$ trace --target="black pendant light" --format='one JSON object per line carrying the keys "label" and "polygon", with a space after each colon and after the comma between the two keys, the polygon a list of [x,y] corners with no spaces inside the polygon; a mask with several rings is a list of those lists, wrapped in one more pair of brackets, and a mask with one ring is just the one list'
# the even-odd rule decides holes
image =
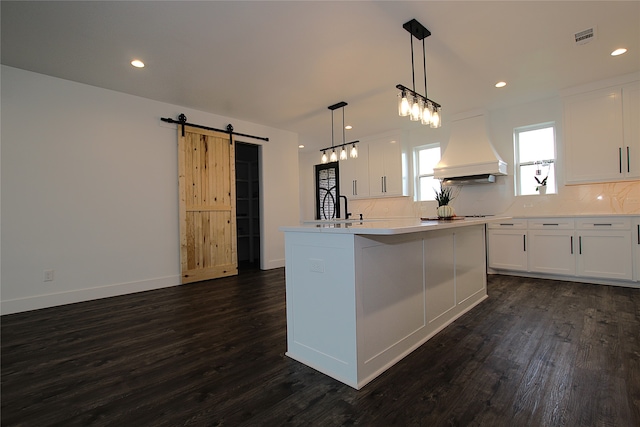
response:
{"label": "black pendant light", "polygon": [[[441,104],[427,98],[427,93],[426,62],[425,38],[431,35],[430,31],[415,19],[404,23],[403,28],[410,33],[413,85],[411,89],[401,84],[396,85],[396,88],[400,90],[398,94],[398,111],[400,116],[409,116],[411,121],[418,121],[433,128],[437,128],[441,126]],[[417,92],[415,86],[414,52],[413,47],[413,37],[422,41],[423,47],[423,66],[425,94],[423,95]]]}

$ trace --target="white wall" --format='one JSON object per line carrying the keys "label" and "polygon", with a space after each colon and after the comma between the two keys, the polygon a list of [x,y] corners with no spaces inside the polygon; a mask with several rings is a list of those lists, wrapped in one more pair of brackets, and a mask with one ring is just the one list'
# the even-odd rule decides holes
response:
{"label": "white wall", "polygon": [[[244,142],[262,145],[262,269],[284,266],[284,237],[277,227],[297,223],[299,202],[297,135],[293,133],[12,68],[1,66],[2,155],[1,160],[1,261],[0,296],[3,314],[180,284],[177,169],[177,126],[161,122],[160,117],[176,118],[179,113],[185,113],[191,122],[222,129],[231,122],[237,132],[269,137],[269,142],[248,138],[236,138]],[[46,269],[54,270],[54,282],[43,282]]]}
{"label": "white wall", "polygon": [[[461,186],[452,204],[458,214],[473,214],[526,216],[598,214],[640,214],[640,181],[628,182],[564,186],[564,160],[562,99],[559,95],[549,99],[487,112],[490,126],[488,133],[497,152],[508,165],[508,175],[497,177],[496,183],[490,184]],[[558,193],[546,195],[515,196],[514,169],[514,151],[513,134],[514,128],[553,121],[556,127]],[[363,212],[366,218],[405,217],[423,217],[436,216],[436,202],[413,202],[413,196],[399,198],[357,200],[349,201],[350,211],[355,214]],[[314,219],[313,165],[319,163],[319,152],[301,153],[300,159],[301,195],[301,218]],[[449,137],[448,123],[445,118],[441,129],[431,129],[416,124],[403,143],[410,154],[415,147],[439,141],[444,151]]]}

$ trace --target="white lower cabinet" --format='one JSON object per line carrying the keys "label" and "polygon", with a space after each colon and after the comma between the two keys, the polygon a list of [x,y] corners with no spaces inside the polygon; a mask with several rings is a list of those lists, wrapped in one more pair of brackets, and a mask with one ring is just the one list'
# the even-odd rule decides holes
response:
{"label": "white lower cabinet", "polygon": [[489,223],[487,235],[488,245],[488,267],[495,269],[502,269],[514,271],[528,271],[527,252],[527,220],[519,219],[509,221],[498,223]]}
{"label": "white lower cabinet", "polygon": [[635,219],[633,225],[629,217],[551,218],[515,219],[507,223],[488,224],[488,265],[491,269],[537,273],[560,276],[627,281],[640,281],[640,219]]}
{"label": "white lower cabinet", "polygon": [[629,218],[586,218],[577,221],[576,230],[578,249],[577,276],[611,279],[632,280],[633,276],[633,263],[631,239],[631,224]]}
{"label": "white lower cabinet", "polygon": [[545,218],[528,220],[529,251],[528,252],[528,265],[529,271],[552,274],[567,275],[576,275],[576,265],[574,245],[574,219]]}

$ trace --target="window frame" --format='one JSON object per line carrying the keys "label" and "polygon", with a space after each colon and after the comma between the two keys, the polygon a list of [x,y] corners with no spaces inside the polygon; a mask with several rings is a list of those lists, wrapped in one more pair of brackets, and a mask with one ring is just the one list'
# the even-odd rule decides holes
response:
{"label": "window frame", "polygon": [[421,189],[420,182],[420,178],[425,177],[434,177],[434,173],[428,174],[419,174],[420,169],[419,160],[419,155],[420,151],[425,150],[436,148],[440,148],[440,156],[442,156],[442,147],[440,142],[436,142],[432,143],[426,144],[419,146],[413,148],[414,188],[414,201],[420,202],[423,201],[435,201],[435,193],[432,198],[425,200],[420,200]]}
{"label": "window frame", "polygon": [[[521,194],[521,182],[522,178],[521,169],[522,166],[531,166],[541,162],[545,162],[553,165],[554,169],[554,185],[553,192],[547,194],[557,194],[557,179],[558,173],[556,165],[557,165],[557,142],[556,133],[557,129],[555,121],[541,123],[514,128],[514,176],[515,196],[533,196],[541,194]],[[553,133],[553,149],[554,159],[542,159],[524,162],[520,162],[520,148],[519,137],[520,133],[538,130],[552,127]]]}

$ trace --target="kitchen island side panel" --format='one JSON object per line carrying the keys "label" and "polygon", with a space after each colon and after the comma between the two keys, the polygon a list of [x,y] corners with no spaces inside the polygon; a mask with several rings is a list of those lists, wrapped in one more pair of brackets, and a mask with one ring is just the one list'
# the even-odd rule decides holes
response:
{"label": "kitchen island side panel", "polygon": [[419,232],[410,235],[388,236],[357,236],[356,241],[356,288],[359,380],[361,380],[399,357],[408,348],[421,340],[421,331],[425,326],[425,302],[422,265],[423,245]]}
{"label": "kitchen island side panel", "polygon": [[487,298],[486,287],[486,266],[484,225],[471,226],[394,236],[357,236],[356,241],[356,281],[358,360],[358,389],[362,387],[409,354],[458,318]]}
{"label": "kitchen island side panel", "polygon": [[288,356],[353,387],[357,387],[357,369],[355,295],[354,235],[323,235],[315,233],[285,233],[286,268],[287,352]]}

